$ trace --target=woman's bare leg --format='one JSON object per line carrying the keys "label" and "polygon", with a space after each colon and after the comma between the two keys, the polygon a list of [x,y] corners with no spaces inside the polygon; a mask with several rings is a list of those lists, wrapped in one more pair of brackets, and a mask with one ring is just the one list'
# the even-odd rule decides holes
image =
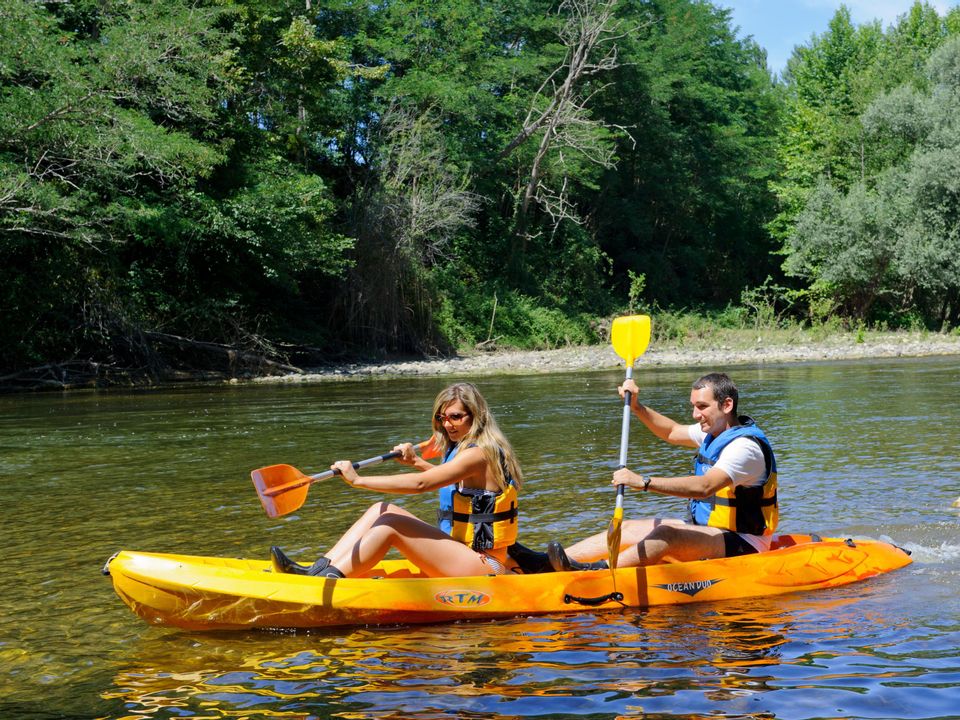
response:
{"label": "woman's bare leg", "polygon": [[332,565],[348,577],[361,576],[373,568],[393,546],[429,576],[485,575],[491,572],[490,566],[483,561],[480,555],[465,545],[453,539],[438,528],[423,522],[408,512],[398,513],[388,512],[379,516],[366,533],[351,547],[342,552],[328,555]]}
{"label": "woman's bare leg", "polygon": [[341,537],[330,550],[326,553],[326,557],[331,558],[344,555],[351,548],[358,543],[363,536],[371,529],[381,516],[387,513],[398,515],[404,515],[416,519],[414,515],[400,507],[386,502],[378,502],[370,506]]}

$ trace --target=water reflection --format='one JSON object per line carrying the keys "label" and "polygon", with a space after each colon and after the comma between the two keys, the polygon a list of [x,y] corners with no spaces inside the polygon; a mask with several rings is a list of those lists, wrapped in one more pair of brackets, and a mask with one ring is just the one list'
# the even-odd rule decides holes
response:
{"label": "water reflection", "polygon": [[734,605],[710,604],[597,614],[522,618],[493,622],[267,635],[163,634],[142,640],[133,664],[118,672],[103,697],[121,704],[127,717],[222,717],[351,718],[530,717],[619,717],[645,713],[651,717],[696,718],[776,717],[781,718],[850,717],[928,718],[949,716],[960,680],[960,622],[940,622],[928,628],[906,620],[889,601],[897,583],[890,576],[864,584],[817,593],[746,601]]}
{"label": "water reflection", "polygon": [[[105,698],[122,701],[130,717],[327,717],[440,717],[455,714],[462,717],[603,716],[647,711],[686,717],[721,710],[724,718],[743,714],[756,698],[807,688],[845,687],[856,693],[868,693],[878,682],[902,675],[887,657],[898,644],[896,619],[863,609],[862,598],[837,592],[831,598],[800,598],[745,602],[735,607],[713,606],[654,609],[648,612],[593,614],[407,628],[361,629],[347,633],[276,634],[265,641],[257,634],[233,642],[216,635],[170,634],[142,645],[135,663],[117,674]],[[766,700],[755,711],[768,712]]]}

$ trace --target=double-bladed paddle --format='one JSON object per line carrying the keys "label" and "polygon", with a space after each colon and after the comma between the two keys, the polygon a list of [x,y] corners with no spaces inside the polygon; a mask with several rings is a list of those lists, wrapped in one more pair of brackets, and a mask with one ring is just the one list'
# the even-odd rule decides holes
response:
{"label": "double-bladed paddle", "polygon": [[[633,364],[645,351],[649,343],[651,330],[651,321],[648,315],[635,315],[615,318],[611,330],[611,339],[614,350],[626,363],[626,380],[632,379]],[[608,563],[613,574],[615,587],[615,576],[621,540],[624,486],[619,484],[617,491],[615,511],[607,530]],[[629,427],[631,412],[631,395],[628,390],[624,395],[623,414],[619,463],[619,468],[626,468]]]}
{"label": "double-bladed paddle", "polygon": [[[290,513],[300,508],[305,501],[310,484],[314,482],[327,479],[341,473],[335,469],[312,475],[307,475],[291,465],[279,464],[257,469],[251,472],[251,477],[265,511],[269,517],[274,518]],[[353,467],[358,470],[400,456],[399,452],[394,451],[353,463]],[[422,452],[422,456],[426,459],[438,456],[433,450],[432,438],[415,445]]]}

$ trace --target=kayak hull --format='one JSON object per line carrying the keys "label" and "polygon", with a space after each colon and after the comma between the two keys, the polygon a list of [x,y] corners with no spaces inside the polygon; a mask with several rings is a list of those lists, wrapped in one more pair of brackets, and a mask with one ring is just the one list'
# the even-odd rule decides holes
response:
{"label": "kayak hull", "polygon": [[107,568],[118,596],[147,623],[191,629],[292,628],[430,623],[581,611],[586,608],[609,609],[730,600],[841,586],[903,567],[911,562],[906,552],[888,543],[870,540],[816,539],[799,535],[785,535],[770,552],[712,560],[618,569],[614,578],[609,570],[521,575],[428,578],[406,560],[385,560],[365,578],[335,579],[273,573],[268,561],[122,551],[108,561]]}

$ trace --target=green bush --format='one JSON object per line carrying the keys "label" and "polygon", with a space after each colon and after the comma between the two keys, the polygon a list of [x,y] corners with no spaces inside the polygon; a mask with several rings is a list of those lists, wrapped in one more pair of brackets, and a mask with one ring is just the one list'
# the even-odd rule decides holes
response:
{"label": "green bush", "polygon": [[567,312],[564,308],[546,306],[543,301],[513,291],[494,288],[482,285],[466,286],[457,282],[451,275],[437,278],[442,296],[440,308],[435,317],[440,332],[452,346],[467,350],[481,345],[488,348],[549,349],[573,345],[591,344],[598,341],[595,318],[584,313]]}

